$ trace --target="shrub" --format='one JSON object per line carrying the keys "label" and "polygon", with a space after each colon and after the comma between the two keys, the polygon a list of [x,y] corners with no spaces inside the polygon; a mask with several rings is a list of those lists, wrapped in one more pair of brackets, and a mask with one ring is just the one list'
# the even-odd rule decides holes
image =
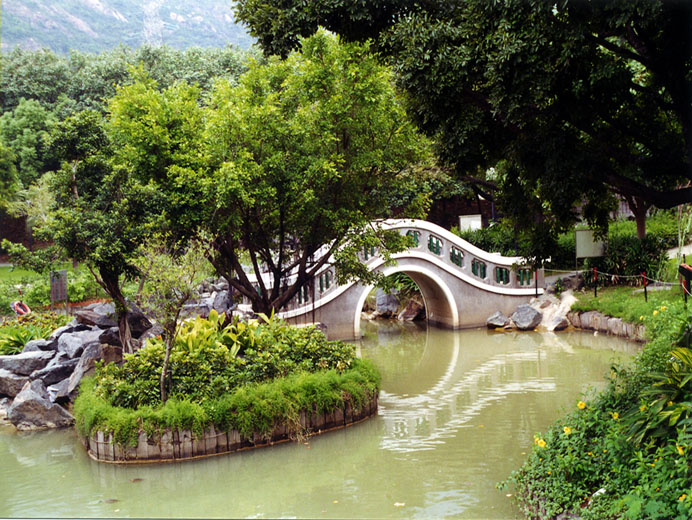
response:
{"label": "shrub", "polygon": [[579,403],[576,409],[558,421],[543,435],[537,435],[533,453],[521,468],[507,479],[516,485],[520,506],[529,518],[553,518],[563,513],[570,513],[585,519],[618,518],[656,518],[687,519],[692,513],[692,459],[689,452],[692,445],[692,354],[687,347],[688,332],[692,326],[692,318],[681,304],[658,305],[643,318],[650,340],[631,368],[614,367],[607,388],[589,401]]}
{"label": "shrub", "polygon": [[[355,358],[355,346],[342,342],[328,341],[324,335],[313,327],[295,328],[273,319],[266,318],[264,323],[252,322],[248,324],[236,321],[228,326],[223,326],[224,318],[213,313],[209,319],[196,318],[183,326],[175,341],[170,360],[168,386],[170,396],[202,402],[228,393],[240,385],[265,381],[302,371],[309,372],[333,369],[339,371],[348,370]],[[160,402],[159,382],[165,349],[161,339],[154,338],[148,341],[146,348],[125,356],[125,363],[120,367],[112,364],[98,367],[95,393],[115,406],[135,408],[147,405],[157,406]]]}
{"label": "shrub", "polygon": [[97,430],[113,434],[115,442],[124,445],[136,445],[139,431],[143,430],[150,434],[169,428],[189,429],[199,434],[211,425],[220,431],[238,430],[245,439],[252,439],[255,433],[268,436],[275,425],[286,424],[289,432],[300,434],[299,414],[301,410],[314,410],[318,412],[328,412],[345,405],[348,400],[356,410],[378,392],[380,381],[379,374],[369,360],[354,359],[351,368],[344,371],[326,370],[313,373],[297,372],[286,377],[258,383],[247,383],[217,397],[198,402],[188,397],[172,397],[163,405],[153,406],[147,405],[136,408],[114,406],[99,389],[99,375],[84,379],[74,406],[77,430],[85,437]]}
{"label": "shrub", "polygon": [[27,342],[36,339],[47,338],[56,329],[72,320],[71,316],[53,313],[32,313],[32,314],[4,320],[0,325],[0,354],[4,355],[20,353]]}

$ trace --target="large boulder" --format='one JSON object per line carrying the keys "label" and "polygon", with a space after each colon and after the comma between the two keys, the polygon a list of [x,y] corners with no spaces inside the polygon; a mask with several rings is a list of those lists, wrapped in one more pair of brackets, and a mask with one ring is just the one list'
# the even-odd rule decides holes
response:
{"label": "large boulder", "polygon": [[387,293],[378,288],[376,291],[376,313],[381,317],[387,318],[397,315],[400,303],[399,295],[397,290]]}
{"label": "large boulder", "polygon": [[63,352],[61,352],[49,362],[47,366],[40,370],[35,371],[29,376],[31,380],[37,379],[41,379],[47,387],[69,377],[73,372],[80,360],[77,358],[70,359],[68,355]]}
{"label": "large boulder", "polygon": [[105,344],[123,347],[119,335],[119,330],[117,326],[107,329],[100,334],[98,339],[101,344]]}
{"label": "large boulder", "polygon": [[99,338],[102,333],[102,329],[96,328],[79,332],[74,332],[61,335],[58,341],[58,351],[66,353],[71,358],[76,358],[80,356],[86,347],[90,344],[99,342]]}
{"label": "large boulder", "polygon": [[29,380],[27,376],[18,375],[5,369],[0,369],[0,395],[5,395],[11,397],[15,397]]}
{"label": "large boulder", "polygon": [[32,352],[25,352],[14,355],[0,355],[0,369],[4,369],[19,375],[28,375],[37,370],[43,369],[56,354],[52,351],[36,351]]}
{"label": "large boulder", "polygon": [[61,406],[51,401],[46,387],[42,380],[38,379],[26,384],[14,400],[8,411],[8,419],[18,430],[33,430],[64,427],[71,426],[74,422],[74,417]]}
{"label": "large boulder", "polygon": [[213,301],[212,308],[220,314],[227,311],[231,305],[232,301],[231,300],[230,293],[227,289],[216,292]]}
{"label": "large boulder", "polygon": [[84,308],[87,310],[89,310],[101,316],[109,317],[115,313],[115,308],[114,304],[110,303],[95,303],[89,305]]}
{"label": "large boulder", "polygon": [[94,371],[96,361],[102,359],[103,355],[102,345],[95,343],[86,347],[78,363],[70,377],[67,389],[67,395],[73,396],[83,377],[90,374]]}
{"label": "large boulder", "polygon": [[512,314],[511,319],[519,330],[533,330],[541,323],[542,317],[542,313],[529,305],[523,304],[517,307],[516,311]]}
{"label": "large boulder", "polygon": [[499,311],[498,311],[489,316],[486,322],[486,325],[488,329],[504,328],[510,325],[510,321],[509,318]]}
{"label": "large boulder", "polygon": [[30,341],[26,343],[21,353],[29,352],[48,351],[57,351],[57,340],[37,339]]}
{"label": "large boulder", "polygon": [[406,306],[398,315],[398,320],[403,321],[413,321],[425,318],[425,306],[421,303],[414,300],[409,300]]}
{"label": "large boulder", "polygon": [[549,331],[558,331],[566,329],[570,324],[566,316],[557,315],[552,318],[546,329]]}
{"label": "large boulder", "polygon": [[152,324],[144,314],[138,307],[131,305],[128,317],[128,321],[132,337],[136,339],[140,338],[144,332],[151,328]]}
{"label": "large boulder", "polygon": [[78,311],[76,314],[76,318],[79,323],[93,327],[97,327],[101,329],[106,329],[117,325],[116,321],[110,317],[95,312],[87,309],[87,310]]}

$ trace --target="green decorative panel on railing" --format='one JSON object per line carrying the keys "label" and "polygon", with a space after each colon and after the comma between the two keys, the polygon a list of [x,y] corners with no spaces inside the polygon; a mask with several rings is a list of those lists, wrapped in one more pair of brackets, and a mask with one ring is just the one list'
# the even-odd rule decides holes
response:
{"label": "green decorative panel on railing", "polygon": [[375,256],[375,249],[374,245],[369,247],[365,247],[364,250],[364,258],[366,261],[370,258]]}
{"label": "green decorative panel on railing", "polygon": [[475,259],[472,262],[472,273],[476,276],[480,278],[485,279],[487,275],[487,267],[485,263],[479,260]]}
{"label": "green decorative panel on railing", "polygon": [[532,281],[532,274],[531,270],[527,269],[519,269],[517,272],[517,276],[519,281],[519,285],[523,286],[527,286],[531,285]]}
{"label": "green decorative panel on railing", "polygon": [[510,278],[510,274],[509,269],[501,267],[495,267],[495,278],[496,282],[505,285],[509,284]]}
{"label": "green decorative panel on railing", "polygon": [[464,256],[462,251],[457,248],[453,246],[450,249],[450,260],[455,264],[460,267],[463,267],[463,260]]}
{"label": "green decorative panel on railing", "polygon": [[327,272],[322,273],[319,278],[320,288],[320,292],[324,292],[325,290],[329,289],[331,281],[331,272],[329,271],[325,271]]}
{"label": "green decorative panel on railing", "polygon": [[432,235],[429,236],[428,245],[428,249],[435,254],[440,255],[442,250],[442,241],[438,238]]}
{"label": "green decorative panel on railing", "polygon": [[299,289],[298,296],[298,303],[300,304],[307,303],[309,300],[309,288],[307,284]]}
{"label": "green decorative panel on railing", "polygon": [[419,247],[420,231],[410,230],[408,231],[407,231],[406,235],[412,237],[412,238],[414,242],[414,247]]}

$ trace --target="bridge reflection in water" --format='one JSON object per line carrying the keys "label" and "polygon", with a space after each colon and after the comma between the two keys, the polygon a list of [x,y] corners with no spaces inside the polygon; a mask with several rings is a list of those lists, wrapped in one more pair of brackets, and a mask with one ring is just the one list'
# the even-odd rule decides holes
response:
{"label": "bridge reflection in water", "polygon": [[[536,393],[551,396],[557,391],[558,381],[564,374],[552,368],[548,359],[557,355],[574,355],[573,336],[561,336],[551,333],[496,333],[483,330],[460,332],[432,330],[425,335],[425,341],[413,346],[406,330],[394,325],[382,325],[377,337],[379,348],[372,358],[384,374],[379,413],[385,428],[380,442],[382,448],[396,452],[413,452],[433,449],[458,435],[460,429],[467,428],[491,405],[517,399],[535,404],[535,399],[527,400],[528,394]],[[582,335],[590,344],[585,348],[606,349],[603,353],[607,355],[613,350],[632,353],[636,346],[626,341],[621,342]],[[360,348],[364,357],[369,357],[369,347],[373,338],[367,329]],[[506,348],[507,336],[513,336],[515,346],[511,350]],[[577,373],[588,367],[574,366],[573,370]],[[419,383],[423,381],[431,382],[424,388]]]}

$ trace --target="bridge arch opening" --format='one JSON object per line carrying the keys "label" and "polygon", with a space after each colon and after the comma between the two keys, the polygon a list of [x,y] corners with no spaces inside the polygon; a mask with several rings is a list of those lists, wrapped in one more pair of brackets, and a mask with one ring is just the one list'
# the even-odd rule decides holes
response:
{"label": "bridge arch opening", "polygon": [[[399,272],[409,276],[419,288],[426,312],[426,320],[428,324],[441,326],[447,328],[459,328],[459,314],[452,291],[448,286],[438,275],[428,268],[416,265],[395,265],[384,267],[381,271],[386,277]],[[358,338],[360,333],[361,312],[368,294],[374,289],[373,285],[362,287],[353,318],[354,332]]]}

